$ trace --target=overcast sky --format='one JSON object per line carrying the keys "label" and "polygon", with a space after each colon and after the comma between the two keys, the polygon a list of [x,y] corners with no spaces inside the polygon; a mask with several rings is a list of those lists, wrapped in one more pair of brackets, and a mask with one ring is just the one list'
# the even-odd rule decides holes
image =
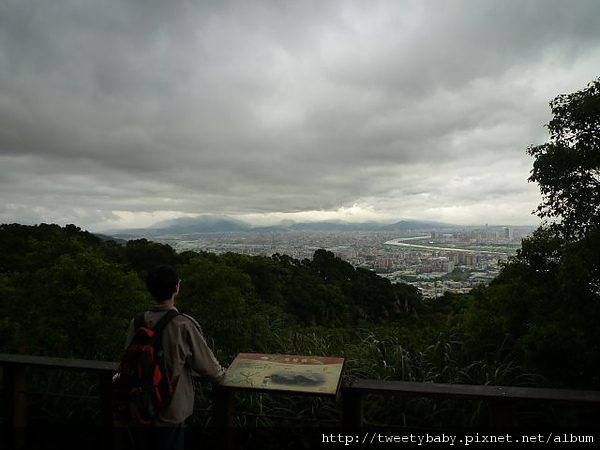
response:
{"label": "overcast sky", "polygon": [[397,221],[403,219],[423,219],[466,224],[538,224],[532,212],[540,201],[539,188],[527,180],[533,162],[525,149],[549,140],[545,125],[551,117],[548,102],[558,94],[578,91],[600,75],[600,1],[596,0],[229,0],[211,1],[179,0],[0,0],[0,223],[72,223],[92,231],[146,225],[169,218],[201,214],[226,214],[253,221],[332,219]]}

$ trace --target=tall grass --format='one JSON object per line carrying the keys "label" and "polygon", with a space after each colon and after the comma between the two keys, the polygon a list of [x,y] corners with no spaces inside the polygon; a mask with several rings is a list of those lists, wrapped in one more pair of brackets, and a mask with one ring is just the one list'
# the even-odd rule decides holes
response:
{"label": "tall grass", "polygon": [[[273,330],[271,334],[273,353],[328,356],[339,356],[345,358],[344,378],[351,379],[397,380],[416,382],[485,385],[533,385],[538,381],[534,374],[528,374],[515,362],[515,358],[499,347],[497,354],[487,359],[469,359],[464,345],[459,336],[434,330],[413,330],[389,324],[384,326],[361,327],[353,329],[334,329],[319,327],[294,327],[284,330]],[[489,414],[488,406],[483,402],[396,396],[392,397],[369,395],[364,400],[364,413],[366,424],[390,425],[408,427],[462,427],[488,424]],[[322,426],[335,423],[340,424],[341,416],[341,402],[337,400],[290,395],[238,393],[237,397],[238,411],[244,413],[237,418],[238,426]]]}
{"label": "tall grass", "polygon": [[[516,386],[535,385],[540,381],[534,374],[527,374],[512,355],[499,346],[497,354],[471,360],[459,335],[432,328],[417,329],[394,324],[347,329],[290,326],[265,331],[259,350],[272,349],[271,353],[344,357],[345,361],[344,378],[351,379],[397,380],[410,382]],[[487,424],[489,411],[485,402],[479,402],[399,396],[391,397],[369,395],[364,398],[364,416],[367,425],[414,427],[461,427]],[[269,427],[328,426],[341,424],[341,400],[336,399],[284,394],[237,392],[236,396],[237,408],[237,425],[244,427]],[[63,424],[74,423],[85,417],[95,424],[99,418],[89,400],[77,400],[49,395],[45,401],[33,406],[32,410],[47,417],[48,423]],[[41,390],[70,392],[74,389],[88,396],[94,384],[80,376],[56,376],[35,379]],[[211,385],[201,384],[196,393],[196,414],[189,421],[190,426],[205,427],[211,424]],[[225,365],[236,356],[230,349],[220,348],[216,342],[215,353]],[[557,415],[543,412],[544,418],[553,421]]]}

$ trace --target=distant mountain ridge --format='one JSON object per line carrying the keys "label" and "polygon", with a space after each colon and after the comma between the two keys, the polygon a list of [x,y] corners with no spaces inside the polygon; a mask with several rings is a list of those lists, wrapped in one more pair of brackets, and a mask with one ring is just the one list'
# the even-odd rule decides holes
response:
{"label": "distant mountain ridge", "polygon": [[402,220],[394,223],[364,222],[324,221],[310,222],[295,222],[287,220],[276,224],[265,226],[257,226],[228,216],[208,215],[204,215],[194,218],[186,218],[176,219],[160,222],[150,227],[133,229],[114,230],[108,234],[118,237],[149,237],[169,235],[184,235],[210,233],[247,232],[254,232],[258,233],[269,232],[304,231],[392,231],[425,230],[451,228],[456,228],[456,225],[432,221]]}

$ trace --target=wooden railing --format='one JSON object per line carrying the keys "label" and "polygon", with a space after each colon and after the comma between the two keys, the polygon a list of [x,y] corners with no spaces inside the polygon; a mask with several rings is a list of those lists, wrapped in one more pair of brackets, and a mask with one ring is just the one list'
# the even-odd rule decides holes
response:
{"label": "wooden railing", "polygon": [[343,423],[348,427],[360,427],[362,423],[362,398],[367,394],[390,395],[408,395],[426,397],[451,398],[469,400],[481,400],[489,402],[491,407],[490,427],[511,427],[515,426],[514,420],[516,404],[531,403],[584,404],[600,406],[600,391],[569,390],[517,387],[427,383],[377,380],[357,380],[342,388],[343,404]]}
{"label": "wooden railing", "polygon": [[[427,383],[372,380],[343,380],[340,392],[342,403],[342,422],[339,427],[349,430],[357,430],[363,426],[362,405],[364,397],[368,394],[385,396],[398,395],[479,400],[491,402],[491,416],[490,425],[500,427],[513,426],[514,407],[517,403],[530,402],[544,402],[600,406],[600,391],[563,390],[551,389]],[[36,368],[92,373],[98,377],[98,397],[100,404],[102,426],[114,428],[119,425],[115,418],[112,400],[112,377],[116,371],[118,364],[113,362],[7,354],[0,354],[0,366],[2,370],[3,389],[2,394],[3,428],[8,431],[10,448],[23,448],[22,437],[10,430],[24,429],[27,425],[27,369]],[[230,429],[234,427],[235,407],[235,389],[215,386],[212,415],[214,426],[219,429]],[[227,433],[227,437],[222,441],[224,447],[232,447],[231,433]]]}

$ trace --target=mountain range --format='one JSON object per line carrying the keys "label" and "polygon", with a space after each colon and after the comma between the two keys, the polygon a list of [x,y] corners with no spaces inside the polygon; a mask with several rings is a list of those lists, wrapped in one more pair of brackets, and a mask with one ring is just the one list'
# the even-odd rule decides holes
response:
{"label": "mountain range", "polygon": [[174,219],[157,223],[151,227],[143,228],[113,230],[106,233],[112,236],[123,238],[144,237],[150,238],[158,236],[173,235],[185,235],[211,233],[256,232],[256,233],[273,232],[300,231],[390,231],[426,230],[456,228],[457,225],[431,221],[403,220],[393,223],[367,222],[322,221],[314,222],[305,222],[283,221],[276,224],[265,226],[256,226],[244,221],[227,216],[215,215],[203,215],[193,218],[184,218]]}

